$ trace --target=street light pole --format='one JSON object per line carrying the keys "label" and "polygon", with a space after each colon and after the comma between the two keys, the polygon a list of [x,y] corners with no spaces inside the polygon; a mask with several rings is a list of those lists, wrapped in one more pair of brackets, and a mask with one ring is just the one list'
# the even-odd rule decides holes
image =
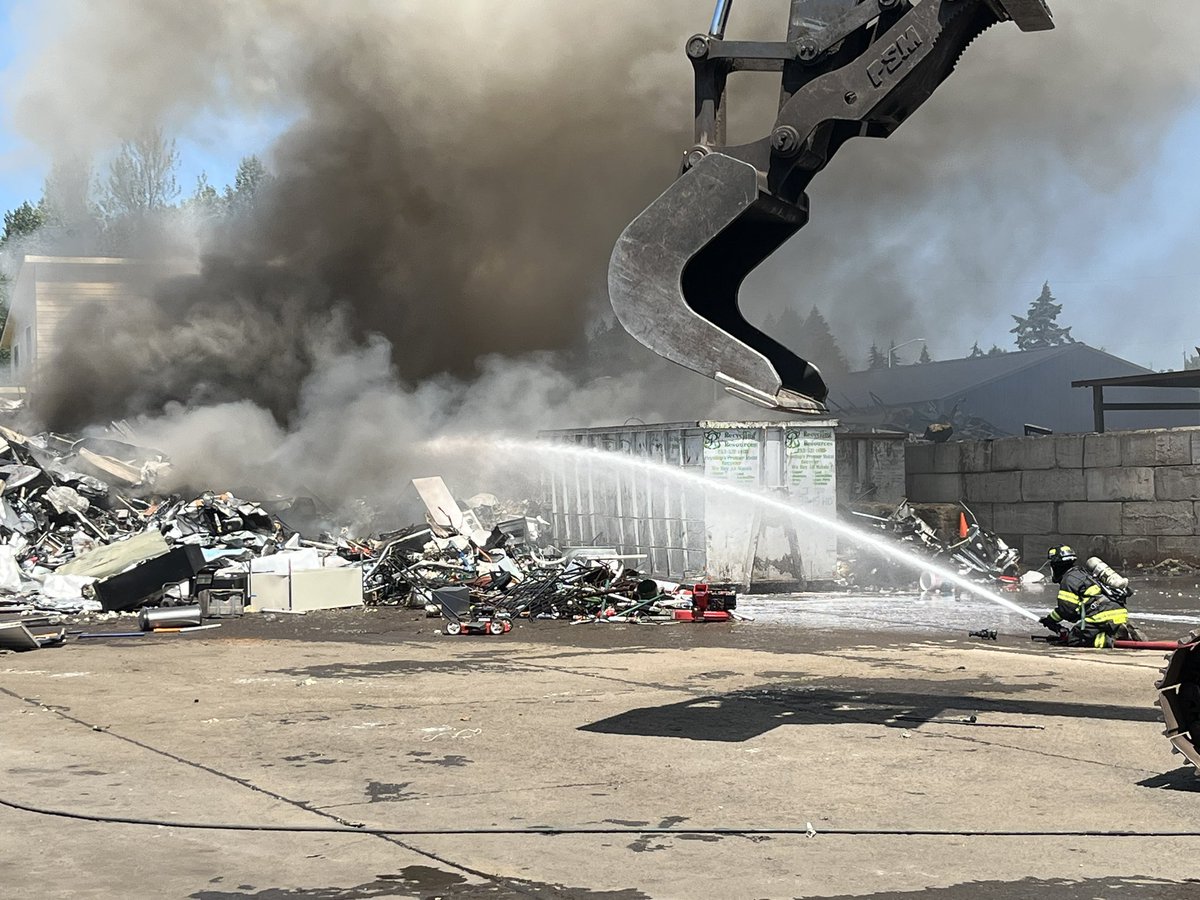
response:
{"label": "street light pole", "polygon": [[913,344],[926,341],[924,338],[916,338],[891,347],[888,352],[888,368],[893,368],[895,353],[900,348]]}

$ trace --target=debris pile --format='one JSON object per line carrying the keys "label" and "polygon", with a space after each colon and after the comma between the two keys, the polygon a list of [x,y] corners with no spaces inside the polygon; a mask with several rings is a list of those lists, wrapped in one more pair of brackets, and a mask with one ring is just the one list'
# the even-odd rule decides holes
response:
{"label": "debris pile", "polygon": [[959,401],[955,400],[952,405],[944,401],[931,401],[911,406],[888,406],[878,401],[874,407],[838,410],[843,425],[850,425],[860,429],[873,428],[907,433],[915,437],[938,443],[946,441],[952,437],[956,440],[987,440],[1010,435],[989,421],[963,410]]}
{"label": "debris pile", "polygon": [[364,564],[364,590],[369,602],[423,605],[430,615],[446,618],[449,633],[504,633],[504,623],[516,618],[558,618],[579,621],[643,621],[692,619],[727,620],[736,606],[736,594],[726,586],[688,585],[646,578],[629,564],[645,557],[620,553],[612,547],[574,548],[562,553],[551,542],[548,524],[528,502],[517,517],[504,519],[488,514],[500,507],[491,495],[479,495],[462,506],[453,497],[440,477],[413,480],[427,508],[427,527],[393,533],[355,548],[367,560]]}
{"label": "debris pile", "polygon": [[[910,547],[934,562],[955,569],[961,576],[1010,588],[1042,581],[1040,573],[1028,572],[1022,575],[1020,569],[1020,552],[993,532],[982,527],[972,511],[964,504],[959,503],[957,534],[945,539],[905,500],[885,517],[856,511],[852,514],[868,521],[872,526],[891,538]],[[938,590],[941,586],[940,579],[932,572],[921,575],[922,590]]]}
{"label": "debris pile", "polygon": [[[733,592],[706,585],[684,585],[645,578],[628,564],[642,557],[622,555],[612,548],[576,548],[562,554],[552,543],[548,524],[534,501],[508,508],[491,494],[480,494],[461,506],[439,477],[413,480],[428,512],[426,523],[368,538],[321,534],[309,540],[281,519],[282,505],[240,499],[229,492],[162,496],[154,487],[171,465],[163,455],[123,441],[44,434],[29,436],[0,426],[0,624],[0,648],[31,649],[63,639],[57,631],[37,632],[62,623],[51,615],[138,614],[138,634],[218,627],[208,620],[239,616],[248,611],[302,613],[310,610],[383,605],[423,607],[446,619],[448,633],[506,633],[515,618],[564,618],[580,621],[637,621],[728,618],[737,601]],[[80,637],[111,636],[127,632],[70,633]]]}
{"label": "debris pile", "polygon": [[347,565],[330,551],[319,552],[260,504],[241,500],[228,493],[205,493],[197,497],[157,496],[153,486],[171,465],[163,454],[110,438],[70,438],[49,433],[30,436],[0,426],[0,612],[127,612],[147,606],[192,604],[197,586],[209,587],[209,596],[200,590],[200,601],[212,601],[211,589],[240,590],[243,607],[251,561],[271,556],[275,567],[300,555],[308,567]]}

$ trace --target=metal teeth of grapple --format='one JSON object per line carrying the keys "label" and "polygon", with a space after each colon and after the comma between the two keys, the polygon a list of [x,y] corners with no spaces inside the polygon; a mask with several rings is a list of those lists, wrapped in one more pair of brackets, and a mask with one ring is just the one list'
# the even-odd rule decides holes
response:
{"label": "metal teeth of grapple", "polygon": [[1156,682],[1158,701],[1166,725],[1164,733],[1172,745],[1174,752],[1182,754],[1192,766],[1200,769],[1200,630],[1188,635],[1177,649],[1166,658],[1167,664],[1161,671],[1162,678]]}
{"label": "metal teeth of grapple", "polygon": [[1001,5],[1022,31],[1037,31],[1052,30],[1054,26],[1053,17],[1046,0],[1000,0]]}

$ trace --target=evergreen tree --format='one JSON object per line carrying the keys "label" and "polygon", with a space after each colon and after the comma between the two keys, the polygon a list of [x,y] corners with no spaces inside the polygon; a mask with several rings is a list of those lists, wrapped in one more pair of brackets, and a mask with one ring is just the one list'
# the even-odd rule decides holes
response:
{"label": "evergreen tree", "polygon": [[791,307],[766,319],[762,326],[764,332],[819,368],[823,374],[837,376],[849,372],[850,366],[827,321],[815,305],[806,317]]}
{"label": "evergreen tree", "polygon": [[918,364],[926,364],[934,361],[928,351],[927,345],[923,344],[921,352],[918,360]]}
{"label": "evergreen tree", "polygon": [[802,347],[805,352],[801,354],[814,363],[827,375],[842,375],[849,371],[849,363],[837,342],[827,321],[814,304],[804,322]]}
{"label": "evergreen tree", "polygon": [[[3,232],[0,236],[0,249],[7,247],[10,241],[16,241],[33,235],[46,223],[42,204],[34,205],[26,201],[16,208],[5,213],[3,217]],[[9,308],[9,278],[0,271],[0,330],[7,320]],[[8,366],[11,360],[10,350],[0,350],[0,366]]]}
{"label": "evergreen tree", "polygon": [[975,341],[968,355],[968,358],[979,358],[985,355],[979,345],[977,341]]}
{"label": "evergreen tree", "polygon": [[1200,345],[1194,348],[1196,352],[1195,355],[1189,354],[1185,352],[1184,357],[1185,360],[1184,365],[1184,370],[1193,370],[1200,369]]}
{"label": "evergreen tree", "polygon": [[993,346],[987,351],[986,356],[991,357],[1007,354],[1009,351],[997,345],[993,344]]}
{"label": "evergreen tree", "polygon": [[227,205],[225,200],[208,180],[206,172],[202,171],[197,178],[197,184],[192,196],[183,202],[182,208],[203,220],[211,220],[220,216],[226,211]]}
{"label": "evergreen tree", "polygon": [[887,360],[876,344],[872,343],[869,352],[867,365],[868,369],[878,369],[887,367]]}
{"label": "evergreen tree", "polygon": [[40,203],[36,206],[26,201],[19,206],[12,210],[5,213],[3,217],[3,232],[0,238],[0,244],[6,244],[11,240],[29,236],[38,231],[45,222],[45,214],[44,207]]}
{"label": "evergreen tree", "polygon": [[1017,325],[1011,331],[1016,337],[1016,346],[1022,351],[1046,348],[1075,342],[1069,333],[1071,329],[1058,325],[1057,319],[1062,310],[1062,305],[1055,302],[1047,281],[1044,285],[1040,296],[1031,303],[1026,317],[1012,316]]}
{"label": "evergreen tree", "polygon": [[235,215],[241,215],[251,210],[263,188],[270,182],[271,178],[264,165],[255,154],[241,158],[232,187],[227,186],[225,192],[225,201],[230,212]]}

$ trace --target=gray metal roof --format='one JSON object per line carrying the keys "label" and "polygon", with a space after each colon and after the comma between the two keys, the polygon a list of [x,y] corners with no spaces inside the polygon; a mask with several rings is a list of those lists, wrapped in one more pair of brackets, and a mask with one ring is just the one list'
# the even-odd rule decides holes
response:
{"label": "gray metal roof", "polygon": [[1150,370],[1081,343],[1075,343],[1041,350],[1011,352],[1000,355],[957,359],[855,372],[832,380],[830,397],[831,409],[867,409],[879,406],[905,406],[955,398],[991,382],[1011,376],[1026,369],[1071,356],[1087,359],[1091,368],[1104,359],[1111,360],[1114,373],[1125,376],[1137,373],[1150,373]]}

